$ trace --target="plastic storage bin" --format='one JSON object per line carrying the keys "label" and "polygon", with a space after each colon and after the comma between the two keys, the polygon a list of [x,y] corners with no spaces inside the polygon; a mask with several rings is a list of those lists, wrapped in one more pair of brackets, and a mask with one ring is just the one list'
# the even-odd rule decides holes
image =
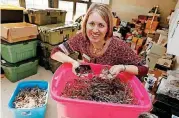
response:
{"label": "plastic storage bin", "polygon": [[63,23],[65,22],[66,14],[67,12],[65,11],[53,8],[45,9],[36,9],[32,8],[34,9],[29,9],[27,10],[30,23],[36,24],[39,25],[55,24],[59,23]]}
{"label": "plastic storage bin", "polygon": [[[177,115],[175,116],[179,116],[179,100],[178,100],[174,98],[172,98],[166,95],[160,94],[156,94],[156,100],[160,102],[161,103],[165,104],[167,107],[171,109],[172,114]],[[162,108],[166,108],[164,107],[159,107]],[[168,110],[167,111],[168,113]]]}
{"label": "plastic storage bin", "polygon": [[172,114],[171,112],[171,108],[169,107],[165,104],[161,102],[157,101],[156,101],[153,106],[154,106],[152,110],[152,114],[153,113],[160,117],[161,118],[171,118]]}
{"label": "plastic storage bin", "polygon": [[[38,53],[42,53],[39,55],[43,55],[41,56],[45,57],[49,58],[52,50],[55,46],[51,45],[47,43],[43,43],[41,40],[39,43],[39,47],[37,48],[41,48],[39,50],[40,52]],[[58,45],[57,44],[57,46],[58,46]]]}
{"label": "plastic storage bin", "polygon": [[46,70],[50,70],[49,60],[50,59],[42,56],[39,56],[39,65],[45,68]]}
{"label": "plastic storage bin", "polygon": [[15,64],[8,63],[3,60],[1,60],[2,67],[8,80],[12,81],[10,82],[15,82],[30,76],[35,74],[37,73],[38,65],[38,59],[36,58],[32,58]]}
{"label": "plastic storage bin", "polygon": [[[51,57],[46,57],[40,56],[39,59],[39,65],[43,67],[47,70],[51,70],[53,74],[55,72],[62,63],[59,62],[55,60],[51,59]],[[74,59],[77,60],[78,58],[79,53],[76,52],[69,55],[69,56]]]}
{"label": "plastic storage bin", "polygon": [[[39,52],[38,51],[39,55],[40,55],[44,57],[48,57],[49,58],[51,54],[51,52],[53,49],[54,48],[57,46],[58,46],[58,44],[56,45],[51,45],[47,43],[44,43],[40,41],[38,46],[39,50],[38,48]],[[78,59],[78,57],[79,53],[77,52],[75,52],[69,55],[69,56],[76,60]]]}
{"label": "plastic storage bin", "polygon": [[[72,99],[68,98],[60,97],[61,92],[62,93],[65,86],[66,82],[72,80],[76,78],[76,76],[72,71],[72,65],[68,63],[65,63],[59,67],[55,73],[52,79],[50,91],[52,97],[57,103],[58,118],[120,118],[138,118],[139,114],[143,112],[146,112],[150,110],[152,105],[149,97],[148,94],[143,85],[136,77],[136,76],[128,74],[129,73],[121,73],[118,75],[121,79],[122,81],[126,82],[128,81],[133,89],[133,93],[136,98],[137,100],[138,98],[139,105],[118,104],[101,102],[97,102],[84,100]],[[90,64],[91,67],[94,74],[99,74],[101,70],[103,67],[102,65],[94,64]]]}
{"label": "plastic storage bin", "polygon": [[[24,82],[19,82],[10,100],[8,104],[9,109],[10,108],[14,115],[14,118],[45,118],[46,109],[48,97],[48,91],[49,87],[48,82],[44,81],[22,81]],[[41,89],[47,90],[46,99],[46,104],[45,102],[44,106],[36,108],[31,108],[27,109],[29,108],[23,109],[18,109],[14,108],[14,104],[13,103],[15,99],[15,98],[18,94],[20,90],[21,89],[29,87],[30,88],[36,87],[37,86]]]}
{"label": "plastic storage bin", "polygon": [[50,58],[49,59],[49,63],[50,69],[52,72],[53,74],[58,68],[58,66],[59,68],[62,63],[59,62]]}
{"label": "plastic storage bin", "polygon": [[73,24],[54,24],[50,25],[40,26],[38,28],[40,35],[40,39],[44,42],[50,43],[51,45],[55,45],[63,42],[63,41],[68,39],[75,35],[77,31],[77,27],[78,29],[77,25]]}
{"label": "plastic storage bin", "polygon": [[[52,72],[53,74],[58,68],[59,67],[63,64],[62,63],[57,61],[50,58],[49,59],[49,63],[50,69]],[[79,53],[77,52],[73,52],[75,53],[69,54],[69,58],[70,57],[75,60],[77,60],[79,55]]]}
{"label": "plastic storage bin", "polygon": [[20,61],[28,59],[36,56],[37,42],[37,40],[33,40],[29,41],[21,42],[17,43],[13,43],[11,44],[4,41],[1,41],[1,51],[2,49],[1,53],[4,60],[5,59],[7,62],[12,63],[16,63]]}

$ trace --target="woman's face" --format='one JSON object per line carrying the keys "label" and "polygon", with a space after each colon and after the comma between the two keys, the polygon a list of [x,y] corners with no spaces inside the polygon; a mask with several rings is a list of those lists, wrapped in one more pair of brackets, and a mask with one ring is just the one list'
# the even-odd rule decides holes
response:
{"label": "woman's face", "polygon": [[98,13],[91,13],[93,14],[89,15],[89,17],[87,21],[86,28],[86,32],[88,37],[90,41],[95,43],[96,42],[100,42],[98,41],[104,40],[105,37],[108,29],[108,25],[107,24],[103,19]]}

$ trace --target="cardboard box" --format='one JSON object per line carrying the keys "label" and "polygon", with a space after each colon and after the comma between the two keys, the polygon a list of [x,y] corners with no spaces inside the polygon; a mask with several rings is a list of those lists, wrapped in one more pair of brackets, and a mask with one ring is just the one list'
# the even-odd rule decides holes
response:
{"label": "cardboard box", "polygon": [[1,24],[1,33],[2,39],[10,43],[11,43],[27,40],[37,38],[38,33],[37,26],[35,25],[24,22],[20,22],[22,23],[13,23]]}
{"label": "cardboard box", "polygon": [[156,31],[152,29],[148,30],[150,29],[146,29],[143,31],[147,34],[148,33],[154,34],[155,32]]}
{"label": "cardboard box", "polygon": [[[159,22],[157,21],[153,21],[153,23],[151,20],[147,20],[146,27],[146,29],[149,29],[156,30],[158,26]],[[151,24],[151,29],[150,27]],[[152,24],[150,23],[152,22]]]}
{"label": "cardboard box", "polygon": [[142,46],[144,39],[142,38],[138,38],[137,45],[138,46]]}
{"label": "cardboard box", "polygon": [[159,33],[150,34],[150,33],[146,36],[152,38],[152,41],[156,43],[158,42],[160,35]]}
{"label": "cardboard box", "polygon": [[138,40],[138,38],[137,37],[133,37],[132,39],[132,43],[135,43],[136,44]]}
{"label": "cardboard box", "polygon": [[120,24],[120,19],[118,18],[114,18],[113,16],[113,26],[119,26]]}
{"label": "cardboard box", "polygon": [[144,39],[143,38],[133,37],[132,39],[132,43],[136,44],[138,46],[142,46]]}
{"label": "cardboard box", "polygon": [[157,64],[164,66],[168,68],[170,68],[172,64],[172,60],[168,59],[166,59],[160,58],[159,60],[158,58]]}

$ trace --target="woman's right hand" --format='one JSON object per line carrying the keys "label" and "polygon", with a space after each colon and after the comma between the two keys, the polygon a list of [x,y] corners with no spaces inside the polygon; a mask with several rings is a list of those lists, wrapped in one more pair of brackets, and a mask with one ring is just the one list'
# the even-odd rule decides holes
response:
{"label": "woman's right hand", "polygon": [[74,60],[72,63],[72,72],[75,74],[77,74],[75,70],[76,68],[80,66],[80,63],[78,61]]}

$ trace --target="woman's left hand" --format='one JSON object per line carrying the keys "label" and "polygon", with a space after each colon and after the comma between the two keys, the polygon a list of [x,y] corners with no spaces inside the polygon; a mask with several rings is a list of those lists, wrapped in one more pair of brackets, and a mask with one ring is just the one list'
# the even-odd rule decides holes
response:
{"label": "woman's left hand", "polygon": [[123,65],[115,65],[111,67],[109,71],[112,75],[117,76],[120,72],[125,71],[125,66]]}

